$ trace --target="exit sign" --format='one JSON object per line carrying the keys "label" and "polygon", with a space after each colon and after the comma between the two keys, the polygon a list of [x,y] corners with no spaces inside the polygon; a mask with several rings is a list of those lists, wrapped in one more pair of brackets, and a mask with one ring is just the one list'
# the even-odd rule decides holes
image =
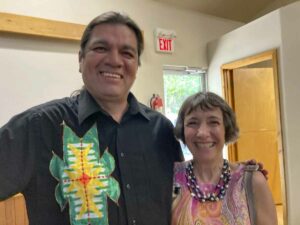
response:
{"label": "exit sign", "polygon": [[173,43],[172,39],[162,38],[158,38],[159,44],[159,51],[172,52],[174,51],[173,44]]}
{"label": "exit sign", "polygon": [[156,46],[156,51],[159,52],[171,53],[174,52],[174,48],[175,42],[176,33],[174,31],[157,28],[154,33],[155,34]]}

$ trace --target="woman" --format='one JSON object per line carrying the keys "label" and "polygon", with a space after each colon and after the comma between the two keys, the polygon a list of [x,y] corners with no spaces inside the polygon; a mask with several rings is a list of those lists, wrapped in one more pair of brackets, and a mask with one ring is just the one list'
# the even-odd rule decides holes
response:
{"label": "woman", "polygon": [[258,171],[254,171],[252,175],[252,187],[256,216],[255,221],[250,222],[250,219],[243,177],[246,166],[242,164],[230,163],[224,158],[222,153],[224,145],[235,141],[238,137],[238,128],[234,112],[224,100],[216,94],[208,92],[205,93],[201,92],[187,98],[180,109],[178,118],[175,128],[175,133],[176,137],[186,144],[193,156],[193,160],[175,164],[174,184],[175,190],[175,194],[172,207],[172,225],[215,225],[224,224],[232,225],[236,224],[243,225],[253,224],[260,225],[277,225],[276,211],[274,203],[264,175]]}

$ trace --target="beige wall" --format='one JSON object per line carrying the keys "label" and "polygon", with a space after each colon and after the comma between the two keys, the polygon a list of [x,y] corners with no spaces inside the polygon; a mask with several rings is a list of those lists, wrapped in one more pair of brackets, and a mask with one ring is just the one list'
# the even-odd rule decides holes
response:
{"label": "beige wall", "polygon": [[281,32],[282,42],[282,54],[281,58],[282,62],[282,69],[281,67],[282,75],[281,83],[282,91],[281,89],[283,107],[284,125],[283,129],[284,133],[284,141],[286,152],[286,164],[288,179],[288,190],[289,210],[291,225],[296,225],[300,224],[300,200],[299,193],[300,181],[299,177],[300,171],[300,166],[299,162],[300,158],[300,153],[299,149],[300,143],[300,116],[299,118],[300,106],[299,102],[300,92],[299,60],[300,46],[300,1],[299,3],[283,8],[280,12],[281,26],[282,34]]}
{"label": "beige wall", "polygon": [[[92,18],[105,11],[112,10],[125,11],[140,25],[144,32],[145,38],[145,51],[142,57],[142,65],[139,70],[136,83],[133,87],[133,91],[141,101],[147,104],[153,92],[163,96],[163,89],[162,68],[164,64],[207,67],[206,48],[207,42],[216,38],[223,34],[240,26],[241,23],[222,19],[185,10],[180,10],[151,0],[91,0],[87,1],[81,0],[72,1],[68,0],[0,0],[0,11],[5,12],[44,18],[76,23],[87,24]],[[81,87],[81,77],[78,71],[78,61],[77,57],[78,43],[72,43],[41,39],[35,39],[24,37],[13,37],[9,35],[0,34],[1,81],[0,86],[0,105],[5,107],[0,110],[0,125],[7,121],[11,116],[33,105],[55,98],[67,96],[74,90]],[[154,43],[153,32],[156,27],[174,30],[177,34],[174,54],[159,54],[154,51]]]}
{"label": "beige wall", "polygon": [[299,177],[300,167],[299,163],[300,155],[299,147],[300,145],[300,121],[299,117],[300,105],[298,104],[300,93],[299,63],[300,41],[300,28],[299,24],[300,18],[300,1],[273,12],[235,30],[208,44],[209,66],[208,74],[209,80],[208,84],[211,91],[222,94],[220,67],[223,64],[263,52],[274,48],[278,48],[279,58],[279,85],[281,101],[283,144],[284,154],[286,161],[286,183],[288,214],[289,225],[296,225],[300,224],[300,210],[299,191],[300,181]]}
{"label": "beige wall", "polygon": [[[206,43],[242,25],[238,23],[185,10],[181,10],[149,0],[91,0],[87,1],[81,0],[76,1],[62,0],[0,0],[0,11],[77,23],[86,24],[94,17],[102,12],[109,10],[118,10],[127,12],[138,22],[144,31],[146,44],[141,67],[138,74],[138,78],[133,90],[142,102],[147,103],[153,92],[163,95],[162,72],[162,65],[167,64],[207,67],[209,61],[209,87],[212,91],[221,94],[220,65],[241,58],[275,48],[279,48],[280,74],[280,89],[282,100],[284,146],[287,162],[287,191],[290,225],[298,225],[300,221],[300,202],[298,196],[298,189],[300,182],[297,175],[300,170],[299,162],[300,154],[299,148],[300,144],[299,134],[300,124],[298,115],[300,110],[298,101],[300,94],[298,69],[300,48],[299,44],[300,37],[299,24],[300,4],[295,4],[276,11],[223,36],[216,41],[210,43],[208,48],[209,56],[208,63],[206,57]],[[75,89],[80,87],[82,83],[78,70],[77,55],[78,43],[61,42],[52,40],[38,39],[0,34],[1,81],[0,86],[0,126],[13,115],[31,106],[51,99],[69,95]],[[153,29],[157,27],[175,30],[177,34],[175,53],[171,55],[154,53]]]}

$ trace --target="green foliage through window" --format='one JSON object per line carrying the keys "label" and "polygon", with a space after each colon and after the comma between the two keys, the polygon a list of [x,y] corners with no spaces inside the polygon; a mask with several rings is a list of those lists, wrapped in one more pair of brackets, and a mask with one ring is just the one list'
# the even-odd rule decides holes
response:
{"label": "green foliage through window", "polygon": [[165,102],[166,105],[165,108],[167,112],[168,110],[167,114],[177,114],[180,107],[184,100],[189,96],[203,89],[202,78],[199,74],[195,75],[173,75],[167,74],[169,75],[164,75]]}
{"label": "green foliage through window", "polygon": [[[164,77],[163,75],[164,83],[164,87],[165,109],[165,114],[172,122],[175,125],[179,109],[182,104],[187,97],[199,91],[205,91],[205,87],[206,80],[204,72],[198,72],[190,74],[186,71],[179,71],[181,72],[175,71],[173,72],[169,70],[168,71],[164,70]],[[187,147],[181,142],[181,145],[185,159],[188,160],[192,158],[191,154]]]}

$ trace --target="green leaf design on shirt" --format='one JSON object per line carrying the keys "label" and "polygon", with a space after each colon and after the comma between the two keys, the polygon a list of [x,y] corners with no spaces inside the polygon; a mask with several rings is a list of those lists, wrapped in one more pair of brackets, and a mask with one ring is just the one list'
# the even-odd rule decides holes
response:
{"label": "green leaf design on shirt", "polygon": [[62,210],[63,210],[68,202],[69,204],[70,221],[72,225],[108,225],[107,196],[117,204],[120,194],[120,189],[119,184],[111,175],[115,168],[115,161],[112,155],[106,149],[100,158],[98,135],[97,129],[95,124],[86,133],[83,137],[78,137],[67,125],[63,124],[63,160],[54,153],[50,163],[50,172],[59,182],[56,187],[55,194],[56,199]]}

